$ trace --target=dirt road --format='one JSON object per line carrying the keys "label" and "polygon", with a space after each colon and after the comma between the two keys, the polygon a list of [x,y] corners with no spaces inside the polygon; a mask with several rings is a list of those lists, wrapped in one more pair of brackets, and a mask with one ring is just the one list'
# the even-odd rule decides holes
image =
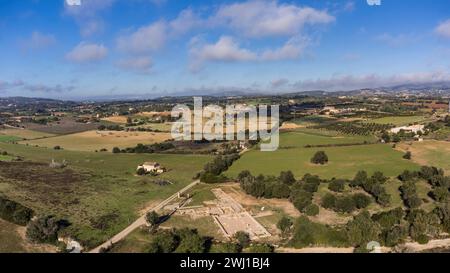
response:
{"label": "dirt road", "polygon": [[[91,253],[99,253],[102,248],[107,248],[123,239],[132,232],[136,229],[146,224],[146,220],[145,218],[146,214],[144,214],[130,225],[112,238],[106,242],[94,249],[88,252]],[[201,182],[198,179],[181,190],[171,196],[154,207],[148,210],[148,212],[152,211],[156,211],[161,209],[173,200],[178,197],[178,194],[181,194],[187,191],[196,185]]]}

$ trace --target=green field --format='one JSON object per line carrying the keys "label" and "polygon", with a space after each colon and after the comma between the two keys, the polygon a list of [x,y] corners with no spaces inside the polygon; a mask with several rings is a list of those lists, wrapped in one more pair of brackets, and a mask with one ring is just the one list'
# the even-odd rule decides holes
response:
{"label": "green field", "polygon": [[[136,219],[139,210],[154,204],[159,200],[163,200],[192,181],[194,176],[211,158],[207,156],[188,155],[126,154],[118,154],[63,151],[20,145],[1,143],[0,149],[35,162],[43,162],[47,164],[34,166],[27,162],[19,163],[22,169],[6,168],[0,168],[0,174],[2,178],[0,184],[0,192],[13,199],[35,209],[38,213],[53,214],[65,218],[72,222],[73,226],[69,228],[70,233],[89,246],[94,246],[102,242],[118,232]],[[136,167],[146,161],[155,161],[167,168],[168,172],[155,178],[135,176]],[[60,162],[66,159],[69,163],[69,168],[62,170],[51,169],[47,165],[53,158]],[[106,228],[94,228],[91,220],[103,219],[108,219]],[[153,183],[155,179],[168,180],[174,184],[167,186],[160,186]],[[14,175],[20,175],[23,179],[14,179]]]}
{"label": "green field", "polygon": [[0,130],[0,138],[3,136],[9,136],[17,138],[12,141],[24,140],[25,139],[29,140],[43,138],[55,136],[56,135],[31,130],[23,129],[2,129],[4,130]]}
{"label": "green field", "polygon": [[393,117],[386,117],[370,120],[370,122],[381,124],[392,124],[396,126],[400,126],[407,125],[415,123],[424,122],[427,118],[423,116],[395,116]]}
{"label": "green field", "polygon": [[[353,178],[356,173],[360,170],[365,170],[370,173],[377,171],[381,171],[390,176],[396,176],[406,169],[418,169],[418,165],[406,160],[402,159],[403,153],[392,149],[390,145],[381,144],[359,145],[340,147],[312,148],[303,148],[306,144],[313,145],[317,145],[351,143],[360,143],[365,140],[371,140],[364,137],[352,137],[344,136],[340,138],[333,137],[304,135],[303,133],[292,132],[280,135],[280,149],[274,152],[262,152],[257,149],[254,149],[244,154],[225,174],[230,177],[235,178],[242,170],[249,170],[255,175],[261,174],[268,175],[279,175],[280,172],[289,170],[293,171],[297,178],[301,178],[304,174],[309,173],[318,175],[324,178]],[[317,151],[325,151],[330,159],[329,163],[323,166],[310,164],[310,160]]]}
{"label": "green field", "polygon": [[21,138],[14,136],[4,135],[0,135],[0,142],[11,142],[23,140]]}

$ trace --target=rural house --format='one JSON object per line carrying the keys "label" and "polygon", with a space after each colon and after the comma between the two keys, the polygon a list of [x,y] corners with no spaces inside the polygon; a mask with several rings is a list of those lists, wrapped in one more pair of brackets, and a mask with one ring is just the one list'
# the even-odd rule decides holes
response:
{"label": "rural house", "polygon": [[143,169],[147,172],[150,173],[152,172],[160,174],[165,172],[165,170],[159,163],[155,162],[145,162],[145,163],[139,166],[138,166],[137,170]]}

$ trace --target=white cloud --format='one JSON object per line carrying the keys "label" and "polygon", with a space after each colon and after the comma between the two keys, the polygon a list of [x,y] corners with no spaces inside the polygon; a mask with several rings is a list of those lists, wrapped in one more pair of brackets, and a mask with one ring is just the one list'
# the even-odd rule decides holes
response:
{"label": "white cloud", "polygon": [[146,73],[150,73],[153,66],[152,58],[148,57],[131,57],[133,58],[129,58],[121,60],[118,64],[121,68],[137,72]]}
{"label": "white cloud", "polygon": [[123,35],[118,38],[117,43],[119,49],[127,52],[134,53],[146,53],[155,51],[161,49],[165,45],[167,38],[167,25],[164,21],[159,21],[152,24],[140,28],[136,31],[128,35]]}
{"label": "white cloud", "polygon": [[398,47],[403,46],[414,43],[417,39],[417,38],[412,35],[404,34],[393,35],[388,33],[384,33],[374,38],[376,41],[381,42],[388,45],[392,47]]}
{"label": "white cloud", "polygon": [[52,45],[56,43],[56,41],[55,37],[51,34],[46,34],[36,31],[34,31],[31,36],[26,43],[26,47],[33,49],[40,49],[45,48]]}
{"label": "white cloud", "polygon": [[213,17],[211,21],[228,26],[248,37],[283,36],[291,36],[299,34],[307,25],[328,24],[336,19],[327,12],[308,7],[302,7],[291,4],[280,4],[276,1],[260,1],[252,0],[246,2],[227,5],[220,7],[217,13]]}
{"label": "white cloud", "polygon": [[342,90],[348,90],[364,88],[368,88],[387,87],[408,84],[425,84],[446,82],[450,82],[450,73],[447,71],[437,71],[435,72],[412,73],[408,74],[400,74],[392,76],[384,76],[376,74],[371,74],[358,76],[350,75],[339,75],[326,79],[310,79],[296,82],[293,86],[295,90],[325,90],[329,91]]}
{"label": "white cloud", "polygon": [[172,34],[173,35],[177,35],[184,34],[191,30],[192,29],[201,25],[203,21],[200,18],[192,9],[189,8],[182,11],[177,18],[169,22],[170,30]]}
{"label": "white cloud", "polygon": [[64,8],[66,14],[73,17],[76,21],[80,28],[80,32],[82,36],[90,36],[103,30],[105,25],[99,14],[103,11],[109,9],[117,0],[82,0],[80,5],[69,5],[65,2]]}
{"label": "white cloud", "polygon": [[202,44],[195,37],[191,43],[190,55],[191,61],[191,70],[196,71],[200,69],[205,62],[237,62],[260,61],[275,61],[299,58],[309,43],[309,39],[295,37],[291,39],[279,48],[265,50],[261,52],[257,52],[241,47],[235,39],[229,36],[222,36],[216,43],[210,44]]}
{"label": "white cloud", "polygon": [[450,19],[443,22],[436,27],[435,32],[438,35],[445,38],[450,38]]}
{"label": "white cloud", "polygon": [[194,49],[193,54],[197,57],[203,60],[220,61],[248,61],[257,59],[257,55],[249,50],[241,48],[237,42],[231,37],[227,36],[222,36],[217,43],[213,44],[209,44],[205,45],[199,49]]}
{"label": "white cloud", "polygon": [[305,38],[294,37],[287,42],[281,47],[277,49],[273,50],[267,50],[262,53],[261,58],[263,60],[274,61],[290,59],[296,59],[300,57],[306,48],[309,44],[309,39]]}
{"label": "white cloud", "polygon": [[84,63],[98,61],[103,59],[107,56],[108,52],[108,50],[105,46],[96,44],[90,44],[82,42],[78,45],[70,52],[66,55],[67,59],[73,62],[80,63]]}

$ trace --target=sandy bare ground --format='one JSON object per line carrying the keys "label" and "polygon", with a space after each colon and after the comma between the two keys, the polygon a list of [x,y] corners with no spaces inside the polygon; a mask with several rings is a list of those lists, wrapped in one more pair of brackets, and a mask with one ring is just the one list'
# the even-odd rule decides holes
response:
{"label": "sandy bare ground", "polygon": [[127,116],[112,116],[110,117],[103,118],[100,120],[104,121],[113,122],[111,123],[126,124],[127,122]]}
{"label": "sandy bare ground", "polygon": [[299,125],[294,123],[284,122],[282,126],[281,125],[280,130],[293,130],[302,128],[306,128],[305,127],[304,125]]}
{"label": "sandy bare ground", "polygon": [[323,247],[311,247],[309,248],[296,249],[294,248],[278,248],[277,247],[276,252],[283,253],[301,253],[305,254],[324,253],[353,253],[354,249],[355,248],[343,248]]}
{"label": "sandy bare ground", "polygon": [[284,211],[288,215],[294,217],[298,217],[302,214],[294,207],[292,203],[287,200],[281,199],[258,199],[248,195],[243,192],[242,191],[237,183],[230,183],[223,186],[224,191],[241,204],[246,207],[258,206],[275,207],[280,209]]}
{"label": "sandy bare ground", "polygon": [[139,132],[109,131],[87,131],[85,132],[48,138],[20,142],[26,144],[52,148],[56,146],[60,146],[65,149],[69,150],[84,151],[92,151],[99,150],[104,148],[111,152],[114,147],[125,148],[135,146],[140,143],[149,144],[162,142],[171,138],[171,134],[167,133]]}
{"label": "sandy bare ground", "polygon": [[422,245],[418,243],[407,243],[401,246],[407,250],[407,252],[420,252],[433,249],[440,248],[450,248],[450,239],[443,239],[441,240],[432,240],[430,241],[426,244]]}

